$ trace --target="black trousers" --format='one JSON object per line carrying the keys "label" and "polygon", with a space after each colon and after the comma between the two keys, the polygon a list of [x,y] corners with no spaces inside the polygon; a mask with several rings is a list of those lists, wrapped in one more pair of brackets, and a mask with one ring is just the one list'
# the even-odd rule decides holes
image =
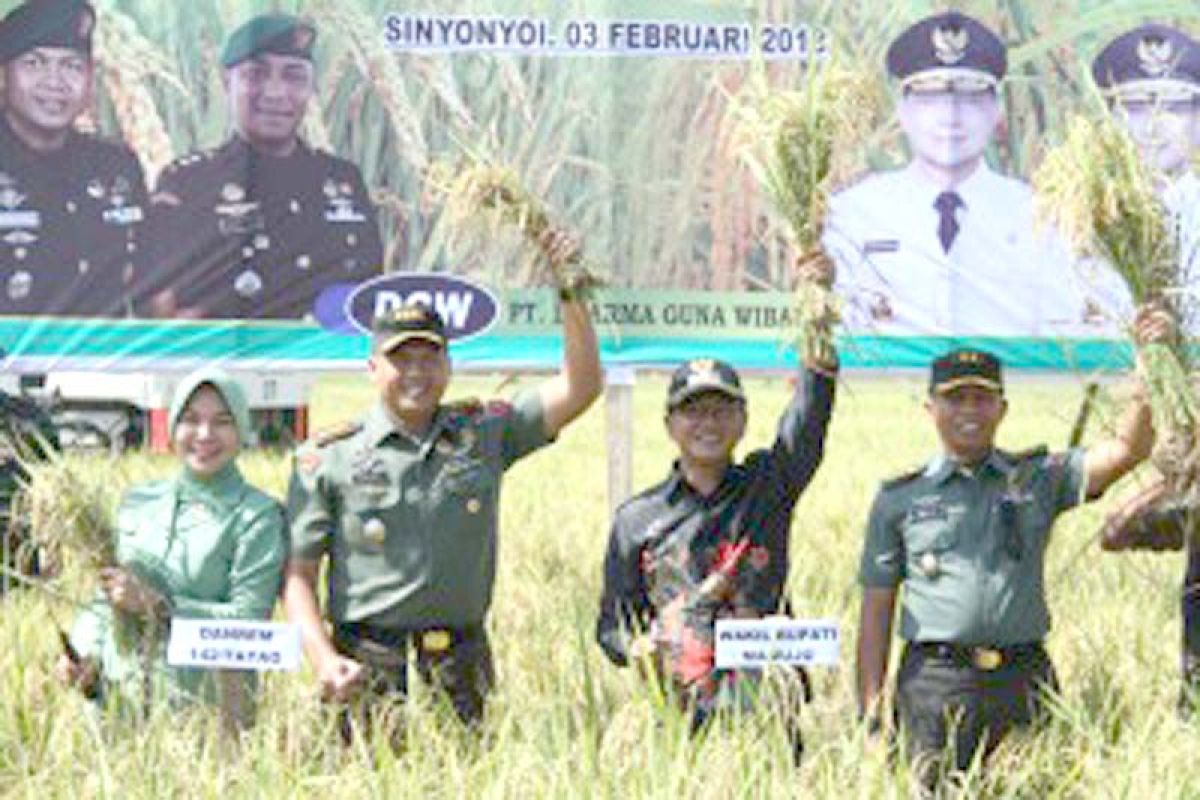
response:
{"label": "black trousers", "polygon": [[981,747],[985,759],[1011,729],[1033,725],[1042,714],[1046,692],[1057,691],[1058,684],[1053,665],[1041,644],[1026,645],[1005,651],[1005,663],[990,671],[976,666],[968,648],[951,645],[908,644],[904,651],[897,679],[896,711],[900,728],[907,734],[907,756],[925,783],[936,782],[938,775],[948,769],[965,770]]}
{"label": "black trousers", "polygon": [[452,629],[404,630],[382,629],[363,624],[347,623],[334,626],[334,644],[339,652],[365,665],[368,677],[365,690],[342,718],[343,738],[349,738],[355,725],[369,726],[374,715],[373,709],[389,700],[402,700],[408,693],[408,664],[410,652],[415,654],[415,664],[422,680],[446,696],[460,720],[469,725],[478,724],[483,718],[487,695],[494,684],[494,666],[488,637],[482,624]]}
{"label": "black trousers", "polygon": [[1182,670],[1186,689],[1196,690],[1200,688],[1200,548],[1187,537],[1187,561],[1181,595],[1182,635]]}

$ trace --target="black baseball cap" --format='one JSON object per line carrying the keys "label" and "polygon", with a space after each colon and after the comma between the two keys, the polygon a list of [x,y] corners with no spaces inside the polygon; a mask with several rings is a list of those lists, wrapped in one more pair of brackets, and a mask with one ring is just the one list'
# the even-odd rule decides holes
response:
{"label": "black baseball cap", "polygon": [[962,386],[970,385],[984,387],[1003,394],[1003,384],[1001,362],[996,356],[985,351],[972,349],[956,349],[937,358],[932,362],[929,387],[930,394],[941,394]]}
{"label": "black baseball cap", "polygon": [[413,339],[419,339],[431,342],[445,349],[447,340],[443,320],[430,306],[419,303],[414,303],[395,308],[376,317],[372,325],[372,351],[386,353]]}
{"label": "black baseball cap", "polygon": [[30,0],[17,6],[0,21],[0,63],[7,63],[36,47],[53,47],[75,50],[90,58],[92,53],[92,38],[96,19],[95,12],[91,5],[81,0]]}
{"label": "black baseball cap", "polygon": [[889,74],[900,81],[903,88],[951,91],[958,89],[969,91],[994,88],[1005,75],[1007,67],[1006,47],[999,37],[978,20],[958,12],[947,12],[924,18],[903,31],[890,45],[886,55],[886,64]]}
{"label": "black baseball cap", "polygon": [[275,13],[257,16],[242,25],[228,37],[221,56],[221,65],[229,69],[246,60],[263,53],[291,56],[311,61],[316,32],[312,24],[292,15]]}
{"label": "black baseball cap", "polygon": [[1189,99],[1200,95],[1200,43],[1181,31],[1163,24],[1146,24],[1124,33],[1105,46],[1092,62],[1092,75],[1095,82],[1105,95],[1129,99]]}
{"label": "black baseball cap", "polygon": [[717,392],[736,400],[743,401],[744,395],[738,375],[731,365],[721,360],[702,358],[689,361],[683,364],[674,371],[668,388],[667,409],[673,410],[686,400],[699,394],[709,392]]}

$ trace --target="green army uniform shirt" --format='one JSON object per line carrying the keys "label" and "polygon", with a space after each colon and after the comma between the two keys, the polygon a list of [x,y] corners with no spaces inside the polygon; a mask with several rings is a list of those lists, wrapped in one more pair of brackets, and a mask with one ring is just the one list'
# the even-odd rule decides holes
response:
{"label": "green army uniform shirt", "polygon": [[946,456],[938,457],[921,470],[883,484],[871,509],[859,578],[867,588],[904,586],[900,635],[907,641],[1002,646],[1042,641],[1050,626],[1044,588],[1044,552],[1055,517],[1081,502],[1085,479],[1083,450],[1048,455],[1043,449],[1016,455],[996,450],[972,470],[958,465]]}
{"label": "green army uniform shirt", "polygon": [[[199,480],[183,472],[173,479],[134,486],[124,495],[117,519],[117,561],[168,599],[173,617],[221,620],[260,620],[269,618],[278,593],[286,554],[286,527],[280,503],[246,482],[233,463],[209,480]],[[101,597],[77,617],[71,633],[71,642],[81,656],[98,659],[104,679],[127,699],[140,699],[146,674],[143,650],[145,639],[129,641],[115,623],[112,608]],[[218,699],[212,670],[165,666],[165,630],[153,644],[151,678],[165,687],[168,698],[199,697],[212,703]]]}
{"label": "green army uniform shirt", "polygon": [[398,431],[384,405],[376,404],[358,425],[306,444],[298,450],[288,497],[292,558],[316,561],[328,554],[328,614],[335,623],[364,623],[395,629],[462,626],[482,623],[489,606],[494,582],[499,493],[502,473],[518,459],[547,443],[539,394],[523,393],[512,406],[501,402],[446,405],[440,408],[430,429],[419,442]]}

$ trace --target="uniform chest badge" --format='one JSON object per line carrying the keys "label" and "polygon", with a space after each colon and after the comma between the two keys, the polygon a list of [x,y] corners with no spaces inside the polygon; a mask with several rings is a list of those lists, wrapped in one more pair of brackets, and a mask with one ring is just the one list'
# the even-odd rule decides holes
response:
{"label": "uniform chest badge", "polygon": [[364,537],[373,544],[380,545],[385,541],[387,532],[385,523],[380,518],[371,518],[364,523],[363,530]]}
{"label": "uniform chest badge", "polygon": [[473,515],[479,513],[482,507],[482,503],[478,498],[472,497],[466,503],[466,510]]}
{"label": "uniform chest badge", "polygon": [[262,292],[264,287],[264,283],[261,276],[254,269],[246,269],[237,276],[234,282],[234,290],[240,296],[246,298],[251,298],[256,296]]}
{"label": "uniform chest badge", "polygon": [[27,271],[22,270],[13,274],[6,283],[6,292],[10,300],[16,301],[25,299],[30,295],[33,284],[33,279],[31,274]]}
{"label": "uniform chest badge", "polygon": [[359,456],[352,464],[351,479],[352,483],[359,486],[386,486],[389,481],[387,471],[382,461],[368,450]]}
{"label": "uniform chest badge", "polygon": [[224,185],[221,190],[220,195],[222,199],[227,203],[239,203],[245,199],[246,195],[245,189],[239,185],[231,182]]}
{"label": "uniform chest badge", "polygon": [[927,578],[931,579],[936,577],[940,574],[941,568],[940,561],[937,555],[931,552],[926,552],[920,557],[919,566],[922,574]]}

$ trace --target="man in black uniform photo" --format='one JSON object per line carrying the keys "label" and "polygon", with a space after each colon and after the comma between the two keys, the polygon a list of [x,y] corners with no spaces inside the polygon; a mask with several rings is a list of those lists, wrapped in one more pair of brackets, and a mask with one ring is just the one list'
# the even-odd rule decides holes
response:
{"label": "man in black uniform photo", "polygon": [[286,14],[266,14],[250,20],[231,34],[220,57],[233,130],[229,140],[215,149],[187,155],[170,165],[159,179],[152,200],[152,226],[157,274],[143,292],[146,314],[159,317],[300,319],[313,314],[314,302],[323,291],[335,293],[380,274],[383,256],[377,218],[357,166],[311,147],[297,134],[316,86],[312,53],[317,31],[305,21]]}
{"label": "man in black uniform photo", "polygon": [[79,0],[34,0],[15,7],[0,23],[0,59],[4,76],[4,105],[0,120],[0,315],[35,315],[124,316],[130,313],[130,288],[137,270],[139,241],[137,233],[147,202],[144,176],[139,162],[128,148],[75,131],[74,122],[91,104],[93,78],[92,35],[96,19],[93,7]]}

